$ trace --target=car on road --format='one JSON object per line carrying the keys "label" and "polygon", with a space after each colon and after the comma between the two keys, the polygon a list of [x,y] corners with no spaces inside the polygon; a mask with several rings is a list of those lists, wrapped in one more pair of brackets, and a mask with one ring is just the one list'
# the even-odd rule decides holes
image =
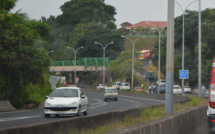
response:
{"label": "car on road", "polygon": [[44,103],[44,115],[47,119],[51,115],[59,116],[60,115],[67,115],[71,114],[76,115],[81,115],[83,112],[83,115],[87,115],[87,111],[89,103],[87,97],[81,89],[77,87],[59,87],[52,91],[51,93],[47,98]]}
{"label": "car on road", "polygon": [[68,86],[72,84],[72,82],[70,81],[65,81],[64,86]]}
{"label": "car on road", "polygon": [[[166,91],[165,84],[161,84],[160,87],[160,94],[165,94],[165,89]],[[158,85],[154,88],[153,89],[153,93],[158,93]]]}
{"label": "car on road", "polygon": [[104,89],[108,86],[105,84],[98,84],[97,89],[102,89],[103,88]]}
{"label": "car on road", "polygon": [[178,85],[173,85],[173,94],[182,94],[182,88]]}
{"label": "car on road", "polygon": [[209,128],[211,132],[211,134],[215,134],[215,57],[212,65],[211,75],[210,78],[209,89],[208,102],[209,100],[207,112],[208,122]]}
{"label": "car on road", "polygon": [[190,86],[184,86],[184,93],[191,93],[192,91]]}
{"label": "car on road", "polygon": [[121,83],[120,90],[130,90],[130,84],[128,83]]}
{"label": "car on road", "polygon": [[110,100],[111,99],[115,101],[118,101],[118,92],[116,88],[114,87],[107,87],[106,89],[105,87],[104,100],[105,101]]}
{"label": "car on road", "polygon": [[134,90],[137,91],[143,91],[145,90],[141,87],[135,87]]}
{"label": "car on road", "polygon": [[160,78],[160,82],[158,81],[157,80],[156,84],[161,84],[159,85],[164,84],[167,82],[165,80],[161,79]]}

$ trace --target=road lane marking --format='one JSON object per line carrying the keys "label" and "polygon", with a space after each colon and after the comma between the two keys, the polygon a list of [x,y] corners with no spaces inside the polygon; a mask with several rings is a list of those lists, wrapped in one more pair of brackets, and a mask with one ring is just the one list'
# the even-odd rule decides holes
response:
{"label": "road lane marking", "polygon": [[[107,105],[107,103],[102,101],[103,100],[96,99],[92,99],[99,102],[91,104],[90,103],[90,107],[88,107],[92,109],[100,107]],[[92,104],[93,106],[91,106]],[[94,105],[95,105],[96,106],[94,106]]]}
{"label": "road lane marking", "polygon": [[[147,100],[154,101],[161,102],[165,103],[165,101],[161,100],[151,99],[145,98],[135,97],[122,95],[118,95],[122,97],[134,98],[138,99]],[[86,92],[84,93],[95,94],[103,94],[101,93],[96,93],[90,92]]]}
{"label": "road lane marking", "polygon": [[0,112],[0,114],[2,114],[15,113],[25,112],[34,111],[32,110],[25,110],[21,111],[14,111],[4,112]]}
{"label": "road lane marking", "polygon": [[156,101],[165,103],[165,101],[161,100],[152,99],[144,98],[136,97],[128,96],[120,95],[118,96],[125,97],[132,98],[145,100]]}
{"label": "road lane marking", "polygon": [[26,119],[31,118],[41,117],[41,115],[39,116],[33,116],[19,117],[15,117],[5,118],[1,118],[0,121],[1,122],[11,121],[18,120]]}

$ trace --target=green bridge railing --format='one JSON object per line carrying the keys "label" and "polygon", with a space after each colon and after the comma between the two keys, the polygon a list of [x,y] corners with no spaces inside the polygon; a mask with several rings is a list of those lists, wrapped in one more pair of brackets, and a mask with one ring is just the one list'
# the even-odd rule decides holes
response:
{"label": "green bridge railing", "polygon": [[[103,66],[103,58],[81,58],[78,60],[76,60],[76,66],[85,66],[86,69],[88,66],[96,66],[96,68],[99,66]],[[53,61],[51,64],[51,66],[75,66],[75,61]],[[112,60],[109,60],[109,58],[105,58],[105,66],[108,68],[109,65]]]}

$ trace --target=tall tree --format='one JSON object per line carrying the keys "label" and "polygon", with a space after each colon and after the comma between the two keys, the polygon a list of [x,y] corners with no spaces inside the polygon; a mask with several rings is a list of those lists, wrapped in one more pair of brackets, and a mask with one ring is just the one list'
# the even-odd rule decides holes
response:
{"label": "tall tree", "polygon": [[[184,66],[186,70],[189,70],[189,79],[187,80],[191,86],[195,86],[198,82],[198,28],[198,12],[194,11],[191,11],[187,10],[185,16],[185,47],[184,49],[185,53],[184,58],[185,56],[184,62]],[[215,9],[207,9],[203,11],[202,12],[202,65],[202,83],[208,86],[207,84],[209,83],[212,61],[215,56],[214,52],[215,50],[214,41],[215,43],[214,35],[215,37],[215,20],[214,16],[215,12]],[[181,70],[182,60],[182,23],[183,16],[181,15],[175,19],[175,60],[174,64],[175,68],[174,73],[174,79],[176,83],[180,83],[179,74],[179,70]],[[158,49],[157,44],[155,44],[154,53],[155,51],[155,56],[152,62],[156,64],[157,60],[157,55]],[[166,51],[162,51],[164,47],[163,48],[161,44],[161,57],[165,57],[166,53]],[[161,70],[164,74],[165,73],[165,69],[161,64]],[[166,59],[164,58],[161,63],[166,61]]]}
{"label": "tall tree", "polygon": [[[20,102],[20,98],[23,94],[24,86],[31,82],[36,83],[37,81],[49,65],[47,53],[44,49],[36,44],[37,40],[42,40],[44,36],[48,36],[48,25],[35,22],[32,22],[24,19],[20,15],[8,13],[10,9],[8,5],[14,5],[11,0],[3,0],[6,6],[0,9],[1,16],[0,21],[0,60],[1,64],[0,69],[0,99],[10,99],[16,107]],[[37,23],[39,27],[35,27],[32,23]],[[14,6],[10,6],[11,8]]]}
{"label": "tall tree", "polygon": [[75,25],[79,23],[85,23],[90,22],[106,24],[107,21],[115,21],[114,15],[116,14],[115,9],[115,8],[109,5],[107,5],[103,2],[99,0],[70,0],[60,7],[60,8],[63,13],[63,14],[58,16],[57,19],[58,22],[62,24],[68,24]]}
{"label": "tall tree", "polygon": [[95,42],[99,42],[100,43],[104,46],[111,42],[113,42],[115,43],[110,45],[106,48],[105,53],[107,58],[108,56],[110,59],[114,59],[119,56],[119,53],[124,50],[123,44],[125,39],[121,38],[121,33],[114,31],[111,30],[107,27],[102,26],[104,25],[99,25],[92,23],[88,23],[86,24],[81,24],[77,25],[73,32],[70,41],[72,43],[68,44],[72,47],[77,48],[83,46],[84,46],[84,49],[80,50],[82,51],[79,51],[78,55],[82,57],[102,57],[103,55],[103,49],[100,45],[96,44],[95,43]]}

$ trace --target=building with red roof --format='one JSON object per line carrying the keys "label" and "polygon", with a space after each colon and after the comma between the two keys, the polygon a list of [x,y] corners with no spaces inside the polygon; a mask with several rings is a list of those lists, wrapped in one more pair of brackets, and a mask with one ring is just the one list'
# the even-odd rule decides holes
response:
{"label": "building with red roof", "polygon": [[125,22],[119,25],[122,27],[116,30],[118,31],[122,31],[124,33],[128,34],[129,32],[129,30],[125,29],[128,27],[132,25],[132,24],[128,22]]}
{"label": "building with red roof", "polygon": [[146,28],[149,27],[153,29],[155,29],[157,27],[162,28],[167,26],[167,21],[142,21],[140,22],[126,27],[126,29],[130,29],[135,28],[133,29],[140,27]]}
{"label": "building with red roof", "polygon": [[[156,35],[158,31],[157,31],[156,27],[159,27],[157,28],[161,29],[167,26],[167,21],[142,21],[138,23],[132,25],[132,24],[128,22],[125,22],[119,25],[121,25],[121,28],[117,29],[117,31],[121,31],[125,34],[136,35]],[[163,32],[165,35],[165,30]]]}

